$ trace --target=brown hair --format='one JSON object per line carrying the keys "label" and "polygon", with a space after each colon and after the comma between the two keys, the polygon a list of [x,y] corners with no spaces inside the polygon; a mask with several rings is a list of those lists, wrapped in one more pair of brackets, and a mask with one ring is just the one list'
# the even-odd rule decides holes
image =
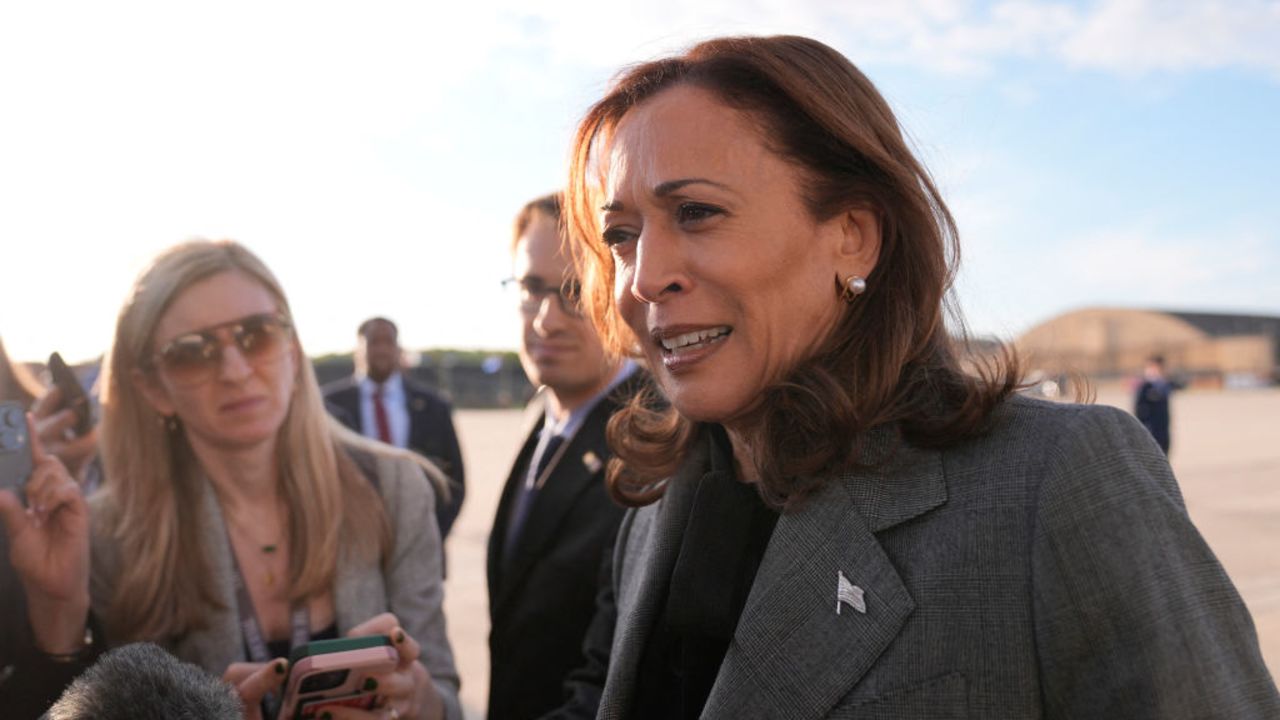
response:
{"label": "brown hair", "polygon": [[[970,358],[975,373],[965,372],[946,326],[948,315],[963,339],[963,323],[948,297],[958,259],[957,226],[926,170],[910,150],[888,104],[855,65],[827,45],[799,36],[723,38],[702,42],[681,55],[637,65],[622,72],[606,96],[590,108],[575,133],[565,205],[571,241],[577,246],[586,308],[607,347],[617,352],[634,352],[635,340],[616,313],[613,300],[614,265],[598,225],[607,145],[621,119],[631,109],[665,89],[681,84],[701,88],[754,121],[771,150],[804,170],[804,199],[813,218],[824,221],[853,208],[874,208],[882,223],[881,251],[864,293],[848,306],[831,337],[781,381],[766,390],[752,432],[763,497],[772,504],[785,507],[816,490],[821,478],[859,463],[859,438],[873,427],[895,422],[906,439],[921,445],[945,445],[981,431],[988,414],[1018,386],[1018,361],[1008,348],[986,362]],[[611,492],[624,504],[639,505],[654,501],[698,434],[698,426],[651,397],[641,397],[611,420],[609,432],[616,454],[608,475]]]}
{"label": "brown hair", "polygon": [[[147,359],[154,351],[155,328],[174,299],[194,283],[224,272],[241,273],[262,285],[273,297],[282,316],[291,319],[289,305],[279,282],[261,260],[236,242],[194,240],[161,252],[137,279],[120,312],[113,341],[104,365],[102,443],[106,482],[93,501],[103,522],[97,530],[115,537],[126,559],[105,620],[114,641],[159,640],[181,635],[203,625],[211,608],[220,607],[216,582],[202,539],[202,524],[210,520],[199,515],[203,486],[198,462],[183,432],[167,430],[164,419],[146,402],[132,380],[135,372],[149,372]],[[339,555],[348,549],[373,562],[387,554],[391,543],[390,525],[377,491],[342,448],[359,442],[327,414],[314,374],[295,335],[299,366],[287,417],[278,432],[277,455],[280,489],[290,509],[289,528],[289,576],[291,601],[320,595],[331,589]]]}
{"label": "brown hair", "polygon": [[513,254],[520,239],[525,233],[538,213],[540,213],[558,224],[561,218],[563,197],[561,192],[554,192],[527,202],[521,209],[514,220],[511,248]]}

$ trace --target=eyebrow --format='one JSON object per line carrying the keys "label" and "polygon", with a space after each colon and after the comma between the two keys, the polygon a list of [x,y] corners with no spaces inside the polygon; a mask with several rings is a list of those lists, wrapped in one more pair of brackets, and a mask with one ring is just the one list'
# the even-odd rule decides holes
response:
{"label": "eyebrow", "polygon": [[721,183],[709,179],[701,178],[688,178],[669,181],[661,183],[654,188],[654,194],[658,197],[665,197],[691,184],[706,184],[724,190],[729,190],[729,187]]}
{"label": "eyebrow", "polygon": [[[660,198],[668,196],[687,186],[694,184],[706,184],[727,191],[732,191],[727,185],[705,178],[685,178],[663,182],[654,187],[653,194]],[[603,212],[623,211],[624,207],[622,202],[614,200],[600,207]]]}

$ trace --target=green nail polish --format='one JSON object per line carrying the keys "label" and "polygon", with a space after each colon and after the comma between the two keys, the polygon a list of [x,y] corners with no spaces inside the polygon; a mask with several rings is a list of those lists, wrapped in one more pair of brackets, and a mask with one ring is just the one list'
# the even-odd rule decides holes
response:
{"label": "green nail polish", "polygon": [[397,630],[395,634],[394,641],[398,644],[404,642],[405,636],[403,630]]}
{"label": "green nail polish", "polygon": [[278,674],[284,674],[286,670],[286,663],[283,661],[278,661],[275,665],[275,672]]}
{"label": "green nail polish", "polygon": [[364,691],[372,691],[376,690],[378,686],[378,682],[374,678],[370,677],[365,679],[363,687]]}

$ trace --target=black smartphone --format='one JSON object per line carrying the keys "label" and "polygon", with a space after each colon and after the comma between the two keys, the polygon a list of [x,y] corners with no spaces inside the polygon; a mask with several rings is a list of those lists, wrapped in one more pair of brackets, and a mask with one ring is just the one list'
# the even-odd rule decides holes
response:
{"label": "black smartphone", "polygon": [[77,436],[82,436],[88,432],[92,426],[91,408],[88,396],[74,373],[67,365],[58,352],[52,352],[48,362],[48,367],[52,381],[60,391],[61,403],[59,409],[71,408],[76,413],[76,423],[71,427]]}
{"label": "black smartphone", "polygon": [[33,461],[24,408],[21,404],[13,402],[2,402],[0,406],[0,488],[13,489],[25,505],[25,486],[33,469]]}

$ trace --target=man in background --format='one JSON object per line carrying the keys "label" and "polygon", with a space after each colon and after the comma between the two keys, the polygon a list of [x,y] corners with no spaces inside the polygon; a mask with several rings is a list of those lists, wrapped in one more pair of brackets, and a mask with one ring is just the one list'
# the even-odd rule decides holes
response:
{"label": "man in background", "polygon": [[1155,355],[1147,360],[1144,368],[1143,379],[1135,394],[1135,416],[1148,430],[1166,455],[1170,452],[1170,397],[1176,386],[1165,377],[1165,359],[1160,355]]}
{"label": "man in background", "polygon": [[612,502],[605,487],[605,468],[611,454],[604,435],[608,419],[645,382],[631,362],[608,358],[589,321],[581,315],[578,303],[579,287],[560,240],[560,196],[551,195],[529,202],[517,217],[512,248],[514,276],[505,282],[524,324],[519,356],[526,375],[539,390],[529,406],[527,433],[505,485],[489,539],[487,564],[491,622],[488,718],[498,720],[536,717],[564,703],[563,683],[568,672],[583,664],[582,641],[593,614],[601,562],[610,552],[624,509]]}
{"label": "man in background", "polygon": [[354,376],[324,386],[325,398],[331,412],[344,424],[367,437],[416,452],[432,460],[450,480],[450,498],[437,500],[436,513],[441,536],[445,537],[459,514],[465,491],[465,481],[462,457],[453,422],[450,404],[437,393],[402,373],[402,350],[398,341],[398,328],[390,319],[375,316],[359,325]]}

